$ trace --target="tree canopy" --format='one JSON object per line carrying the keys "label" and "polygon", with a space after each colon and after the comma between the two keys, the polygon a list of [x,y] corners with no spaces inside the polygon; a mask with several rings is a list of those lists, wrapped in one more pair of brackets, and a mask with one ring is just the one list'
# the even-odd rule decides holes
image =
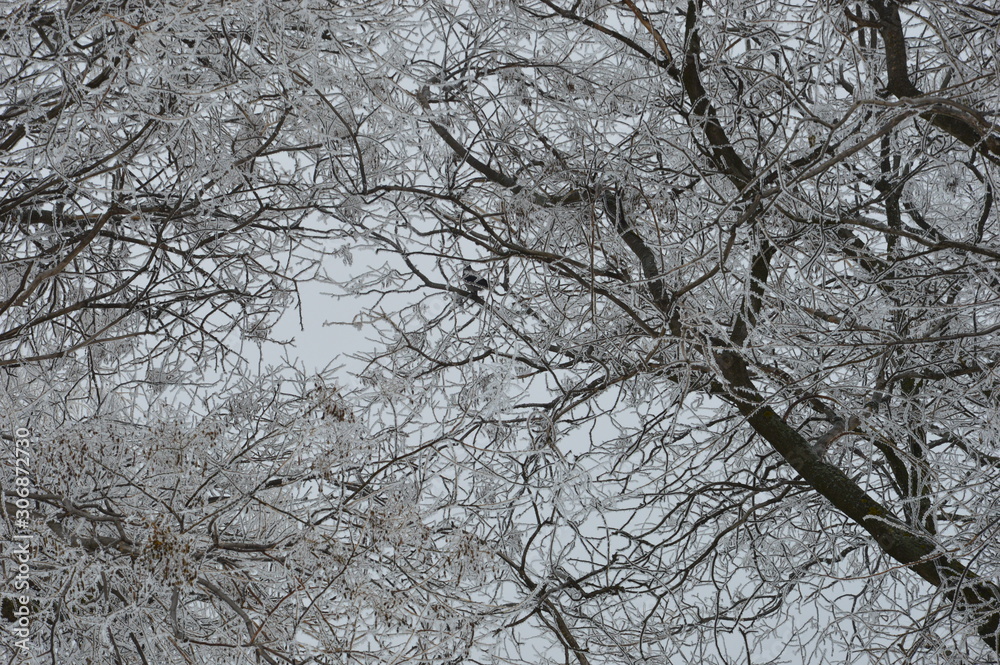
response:
{"label": "tree canopy", "polygon": [[[32,429],[33,649],[53,662],[178,663],[779,663],[986,663],[1000,652],[999,368],[1000,228],[993,202],[1000,158],[1000,11],[990,3],[954,0],[442,0],[182,2],[178,0],[76,2],[19,2],[1,24],[0,353],[5,439],[13,452],[17,426]],[[307,280],[337,287],[331,318],[353,318],[379,337],[355,378],[285,367],[260,373],[248,359]],[[4,464],[5,539],[17,531],[14,452]]]}

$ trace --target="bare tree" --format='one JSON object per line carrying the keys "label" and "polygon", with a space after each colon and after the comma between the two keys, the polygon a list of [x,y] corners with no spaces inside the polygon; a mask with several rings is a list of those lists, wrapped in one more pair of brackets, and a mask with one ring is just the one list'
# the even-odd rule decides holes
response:
{"label": "bare tree", "polygon": [[[9,309],[25,313],[10,329],[11,358],[30,355],[26,369],[83,344],[108,349],[103,324],[64,324],[100,309],[78,295],[79,308],[45,319],[41,288],[64,276],[61,294],[100,274],[130,289],[141,262],[172,253],[132,248],[111,264],[107,222],[184,228],[182,209],[227,211],[227,243],[250,243],[260,264],[272,249],[262,238],[294,239],[289,220],[322,226],[326,252],[356,245],[392,258],[339,281],[347,293],[385,296],[367,317],[386,337],[363,374],[365,427],[348,436],[385,443],[336,463],[339,484],[323,485],[303,469],[281,503],[266,494],[299,448],[316,457],[327,443],[303,430],[307,410],[248,411],[234,423],[287,423],[301,429],[213,491],[239,499],[225,519],[234,541],[258,547],[220,554],[211,509],[187,518],[161,492],[211,499],[192,472],[139,473],[126,465],[100,481],[35,496],[49,547],[69,536],[60,522],[73,520],[109,540],[70,540],[68,548],[143,561],[119,547],[145,538],[127,512],[159,515],[147,528],[186,534],[206,571],[168,601],[165,587],[128,605],[163,618],[186,601],[191,623],[136,635],[129,658],[176,649],[187,658],[285,658],[291,662],[754,662],[995,662],[1000,646],[1000,551],[996,535],[997,433],[998,229],[993,203],[1000,139],[996,123],[999,13],[984,3],[936,0],[844,2],[478,0],[466,3],[256,4],[238,10],[185,5],[76,7],[23,17],[3,34],[20,55],[2,148],[23,160],[24,184],[5,185],[13,202],[50,178],[36,124],[67,145],[87,134],[68,121],[77,108],[128,105],[191,130],[175,144],[124,160],[146,175],[104,167],[141,142],[139,111],[119,113],[134,129],[79,161],[103,204],[69,203],[80,184],[44,185],[35,208],[6,208],[5,229],[22,229]],[[193,290],[157,276],[120,314],[156,306],[155,292],[194,294],[169,303],[171,320],[188,321],[178,306],[210,308],[195,330],[215,325],[229,300],[204,280]],[[66,58],[81,70],[72,89],[64,72],[34,89],[23,83],[81,48],[101,54]],[[54,626],[63,615],[54,589],[75,575],[55,562],[42,602]],[[112,495],[113,477],[130,477],[103,523],[87,504]],[[88,87],[90,61],[133,73]],[[250,273],[281,291],[292,261]],[[202,249],[194,242],[163,275],[201,275],[183,263]],[[270,441],[265,426],[251,436],[231,430],[224,446]],[[165,349],[187,348],[189,335],[154,328]],[[226,267],[243,250],[224,245],[203,260]],[[98,266],[70,274],[83,240]],[[241,295],[256,308],[279,303],[248,287]],[[218,475],[245,462],[238,454],[218,454]],[[96,407],[83,421],[109,427],[109,412]],[[238,127],[254,140],[248,154],[235,149]],[[311,548],[311,559],[278,553],[281,547]],[[367,585],[364,601],[332,590]],[[168,86],[144,84],[161,63]],[[115,416],[141,428],[150,424],[135,413]],[[40,228],[60,238],[32,244]],[[137,331],[113,317],[107,330]]]}
{"label": "bare tree", "polygon": [[[58,662],[163,663],[332,662],[337,659],[379,663],[418,633],[429,608],[459,631],[435,649],[469,637],[459,629],[470,604],[453,593],[496,566],[488,547],[471,539],[456,525],[447,529],[437,522],[438,514],[413,501],[440,464],[434,443],[397,459],[403,433],[374,408],[361,406],[326,377],[287,372],[277,377],[237,383],[230,390],[195,404],[156,402],[137,420],[96,416],[50,428],[37,425],[26,446],[34,472],[24,494],[12,482],[4,500],[5,532],[31,534],[30,555],[18,560],[13,552],[25,541],[12,539],[3,564],[8,608],[3,619],[5,654]],[[10,625],[19,610],[29,618],[30,649],[15,647]],[[16,589],[20,560],[29,566]],[[28,597],[29,614],[13,598]]]}
{"label": "bare tree", "polygon": [[427,427],[460,428],[474,465],[508,486],[482,510],[483,530],[496,533],[495,505],[505,506],[506,533],[520,548],[503,556],[525,597],[522,618],[582,665],[599,660],[729,662],[813,661],[991,662],[1000,648],[996,521],[997,226],[993,203],[1000,134],[995,128],[998,14],[976,2],[570,2],[542,1],[429,7],[414,24],[415,63],[399,81],[414,131],[424,136],[413,185],[385,191],[405,220],[380,246],[395,251],[426,299],[384,325],[395,345],[373,359],[372,374],[406,378],[442,397]]}
{"label": "bare tree", "polygon": [[229,368],[240,363],[243,346],[267,340],[279,312],[297,304],[297,283],[320,274],[319,255],[337,250],[327,242],[328,226],[310,213],[337,206],[364,182],[374,142],[361,127],[374,102],[359,100],[346,63],[364,66],[363,51],[372,46],[321,6],[302,14],[271,2],[247,3],[237,13],[218,3],[60,2],[16,2],[0,32],[3,45],[0,150],[5,168],[0,185],[0,365],[22,390],[30,373],[86,379],[82,389],[95,393],[106,377],[136,376],[169,385],[190,368]]}

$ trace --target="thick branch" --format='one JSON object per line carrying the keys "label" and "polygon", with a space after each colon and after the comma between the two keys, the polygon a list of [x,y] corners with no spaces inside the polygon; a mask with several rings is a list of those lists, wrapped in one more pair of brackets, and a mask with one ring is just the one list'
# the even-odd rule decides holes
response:
{"label": "thick branch", "polygon": [[760,249],[752,261],[750,273],[748,294],[745,298],[742,310],[738,315],[731,336],[731,341],[736,345],[743,345],[750,331],[755,324],[763,302],[763,295],[770,270],[770,262],[776,251],[775,247],[765,238],[760,245]]}
{"label": "thick branch", "polygon": [[700,37],[695,26],[697,19],[697,5],[695,0],[689,0],[686,21],[686,50],[682,74],[682,84],[691,103],[693,113],[702,120],[704,133],[712,148],[713,163],[741,190],[748,186],[753,178],[753,174],[736,151],[720,122],[715,108],[710,101],[700,77]]}
{"label": "thick branch", "polygon": [[[905,38],[897,2],[890,0],[868,0],[868,4],[877,12],[885,50],[888,82],[887,91],[899,99],[921,97],[925,95],[911,80],[908,69],[908,59]],[[992,134],[990,125],[978,112],[972,111],[972,119],[939,107],[921,113],[920,117],[966,144],[993,161],[1000,161],[1000,138]]]}
{"label": "thick branch", "polygon": [[638,259],[654,303],[660,311],[665,314],[669,312],[672,300],[671,294],[664,284],[662,278],[659,264],[654,253],[632,226],[629,221],[619,196],[614,193],[607,193],[602,198],[602,202],[606,215],[614,224],[619,234]]}
{"label": "thick branch", "polygon": [[753,429],[787,460],[800,476],[839,510],[871,534],[884,552],[897,561],[911,568],[926,581],[944,590],[947,597],[977,619],[977,631],[990,648],[1000,654],[1000,589],[995,584],[981,579],[959,562],[946,555],[933,540],[923,535],[912,531],[839,469],[823,460],[803,436],[778,416],[765,402],[750,379],[744,359],[736,351],[727,350],[716,353],[716,360],[730,386],[729,400],[736,405]]}

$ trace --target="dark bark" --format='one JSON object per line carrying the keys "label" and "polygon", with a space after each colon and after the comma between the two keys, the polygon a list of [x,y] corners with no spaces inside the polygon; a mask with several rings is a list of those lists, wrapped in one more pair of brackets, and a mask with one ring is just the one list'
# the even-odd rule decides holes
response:
{"label": "dark bark", "polygon": [[[982,113],[966,105],[946,98],[928,100],[932,109],[921,113],[920,117],[974,149],[988,159],[995,162],[1000,160],[1000,138],[992,132],[991,124]],[[869,0],[869,5],[877,14],[885,52],[888,83],[886,92],[900,99],[923,98],[927,95],[912,80],[909,72],[906,40],[899,11],[898,3],[891,0]]]}
{"label": "dark bark", "polygon": [[974,617],[978,633],[990,648],[1000,654],[1000,586],[980,578],[961,563],[949,556],[930,538],[909,528],[884,506],[870,496],[838,468],[824,461],[805,438],[776,414],[759,393],[750,378],[745,360],[736,351],[727,350],[716,353],[716,360],[729,385],[729,397],[756,433],[766,440],[796,471],[800,476],[839,510],[868,532],[887,555],[910,568],[926,581],[942,589],[947,597],[960,609]]}

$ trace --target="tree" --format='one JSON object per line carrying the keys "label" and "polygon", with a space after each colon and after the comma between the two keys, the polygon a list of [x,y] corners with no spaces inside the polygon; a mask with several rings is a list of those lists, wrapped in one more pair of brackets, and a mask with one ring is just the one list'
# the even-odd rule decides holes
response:
{"label": "tree", "polygon": [[201,403],[157,401],[137,419],[91,417],[49,428],[35,421],[33,436],[20,435],[35,474],[23,500],[12,482],[4,502],[9,534],[33,533],[24,585],[15,588],[21,540],[10,540],[4,643],[13,655],[25,655],[7,638],[22,606],[16,597],[27,597],[34,647],[26,653],[58,662],[223,663],[333,662],[337,658],[376,663],[411,638],[414,626],[431,606],[441,622],[470,610],[450,590],[495,568],[487,548],[459,530],[445,530],[411,501],[425,484],[414,470],[429,474],[443,463],[417,451],[397,460],[401,433],[372,409],[359,408],[326,377],[287,373],[277,377],[243,381]]}
{"label": "tree", "polygon": [[[255,346],[272,340],[271,327],[281,312],[295,305],[298,283],[323,275],[322,258],[339,252],[319,211],[332,206],[347,215],[346,199],[379,169],[379,136],[362,134],[359,127],[380,112],[345,63],[360,67],[386,36],[366,37],[379,18],[358,7],[363,23],[337,7],[269,2],[225,3],[145,2],[19,2],[0,24],[3,100],[0,104],[0,367],[4,441],[2,651],[5,658],[26,656],[14,632],[21,610],[30,609],[32,656],[58,662],[174,663],[285,662],[318,653],[366,656],[383,640],[390,649],[396,634],[381,622],[404,618],[408,594],[389,596],[367,582],[400,524],[421,530],[419,519],[397,494],[381,492],[375,482],[400,436],[375,424],[367,433],[330,376],[311,380],[290,371],[272,380],[250,378]],[[15,548],[30,536],[33,547],[23,575]],[[338,164],[348,164],[361,184],[339,184]],[[426,542],[457,537],[423,533]],[[349,622],[342,618],[355,610],[366,614]],[[381,471],[393,485],[395,468]]]}
{"label": "tree", "polygon": [[[390,573],[370,572],[375,595],[407,600],[355,616],[374,628],[355,650],[342,647],[352,625],[331,602],[325,626],[342,641],[296,655],[293,647],[318,639],[285,632],[284,653],[294,661],[536,662],[995,662],[1000,648],[1000,600],[995,495],[997,472],[997,227],[993,202],[1000,138],[996,122],[999,13],[980,3],[933,0],[802,3],[694,0],[661,3],[522,0],[514,2],[259,5],[272,11],[267,49],[254,32],[236,41],[264,61],[310,63],[286,72],[299,90],[278,95],[301,132],[335,137],[340,153],[281,124],[261,154],[281,148],[300,169],[288,172],[288,188],[303,193],[299,210],[323,213],[329,237],[393,257],[340,281],[347,294],[402,292],[409,301],[387,297],[367,313],[386,343],[368,358],[362,407],[393,442],[368,463],[347,463],[351,484],[400,497],[387,512],[414,510],[391,528],[396,541],[375,547]],[[349,505],[301,472],[301,495]],[[239,34],[223,12],[197,21],[216,35]],[[192,38],[190,69],[201,72],[211,40]],[[255,606],[251,621],[282,620],[278,601]],[[259,79],[225,95],[259,99]],[[315,565],[368,574],[320,556]],[[11,41],[41,44],[27,33]]]}
{"label": "tree", "polygon": [[[471,7],[427,24],[425,57],[411,70],[414,131],[424,131],[427,159],[413,169],[430,181],[391,199],[412,203],[406,234],[395,232],[391,244],[425,290],[461,291],[459,260],[472,262],[510,286],[504,293],[464,295],[476,304],[420,323],[422,301],[398,327],[398,346],[378,359],[379,366],[460,398],[434,421],[465,425],[484,467],[495,470],[500,449],[516,460],[534,442],[534,460],[507,472],[512,529],[527,544],[509,563],[527,594],[541,594],[536,619],[580,663],[603,657],[742,658],[741,651],[761,656],[780,630],[804,662],[814,648],[836,649],[838,660],[862,659],[873,653],[895,660],[982,659],[999,648],[992,491],[995,475],[994,419],[995,245],[993,186],[1000,138],[993,128],[996,14],[977,5],[951,2],[787,3],[776,2],[568,3],[545,1]],[[559,502],[565,483],[542,496],[525,491],[555,471],[590,480],[572,485],[588,499]],[[825,609],[805,623],[792,618],[798,602]]]}
{"label": "tree", "polygon": [[335,252],[323,224],[308,216],[327,206],[342,205],[346,188],[337,186],[334,164],[353,161],[361,182],[373,167],[375,138],[355,135],[374,102],[359,99],[345,63],[364,64],[360,52],[377,47],[331,16],[335,9],[245,2],[238,13],[216,3],[193,7],[181,2],[23,2],[14,7],[2,30],[4,100],[0,118],[0,150],[5,168],[0,190],[2,272],[0,367],[19,368],[18,390],[25,390],[29,373],[43,383],[61,375],[69,386],[87,376],[82,393],[99,391],[97,376],[132,377],[170,385],[192,367],[226,370],[241,362],[242,345],[268,340],[277,314],[296,303],[297,283],[321,275],[320,255]]}

